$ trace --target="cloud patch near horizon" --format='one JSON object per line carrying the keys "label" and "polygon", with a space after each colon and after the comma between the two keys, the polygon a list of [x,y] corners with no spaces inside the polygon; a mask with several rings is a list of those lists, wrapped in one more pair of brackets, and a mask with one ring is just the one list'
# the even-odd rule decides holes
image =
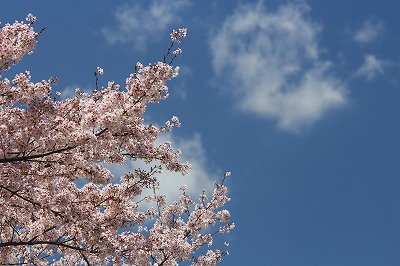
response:
{"label": "cloud patch near horizon", "polygon": [[118,44],[132,44],[134,48],[140,51],[146,50],[146,45],[150,39],[154,40],[166,34],[168,34],[172,27],[181,22],[180,11],[191,3],[187,0],[164,1],[162,0],[151,0],[146,7],[132,1],[131,4],[124,4],[118,7],[115,12],[116,27],[108,27],[102,28],[102,33],[106,41],[111,45]]}
{"label": "cloud patch near horizon", "polygon": [[239,6],[233,14],[225,19],[222,26],[212,34],[209,42],[212,55],[212,64],[217,76],[229,81],[229,87],[235,97],[235,104],[242,111],[255,114],[265,118],[277,120],[279,128],[291,131],[296,131],[315,122],[323,117],[327,112],[343,106],[346,102],[346,88],[343,81],[331,74],[332,63],[326,60],[321,59],[318,37],[321,27],[307,18],[310,9],[306,3],[300,1],[283,5],[273,12],[266,10],[261,1],[256,4]]}

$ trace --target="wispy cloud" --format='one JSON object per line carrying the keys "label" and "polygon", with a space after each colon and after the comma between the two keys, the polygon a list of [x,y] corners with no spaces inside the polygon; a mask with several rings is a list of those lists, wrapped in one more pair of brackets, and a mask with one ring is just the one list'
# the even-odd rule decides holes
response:
{"label": "wispy cloud", "polygon": [[110,44],[124,43],[123,44],[129,43],[133,45],[133,47],[139,50],[144,50],[149,39],[153,40],[159,36],[165,35],[167,31],[171,30],[171,27],[177,27],[176,23],[180,23],[181,19],[179,14],[181,10],[189,5],[189,0],[183,0],[167,1],[161,0],[147,1],[148,3],[144,6],[132,1],[131,4],[126,4],[119,6],[115,12],[115,17],[117,25],[116,27],[111,27],[103,28],[102,32],[107,42]]}
{"label": "wispy cloud", "polygon": [[79,88],[79,86],[77,85],[70,85],[68,86],[67,86],[62,89],[60,99],[63,100],[70,98],[74,98],[76,95],[76,94],[75,90]]}
{"label": "wispy cloud", "polygon": [[218,76],[230,81],[231,88],[236,94],[236,104],[241,110],[259,115],[263,117],[277,119],[279,127],[288,130],[297,130],[318,120],[328,111],[342,106],[346,101],[346,90],[342,81],[331,74],[332,63],[321,59],[319,53],[318,34],[320,30],[320,26],[306,18],[310,8],[303,2],[297,1],[280,7],[276,12],[269,12],[263,7],[263,2],[253,5],[240,6],[234,13],[225,20],[221,28],[211,35],[210,43],[213,59],[213,66]]}
{"label": "wispy cloud", "polygon": [[354,40],[361,43],[368,43],[373,41],[384,32],[384,23],[381,21],[376,21],[371,19],[367,19],[363,24],[360,29],[357,30],[354,35]]}
{"label": "wispy cloud", "polygon": [[373,80],[377,75],[381,75],[384,74],[385,68],[386,68],[391,65],[392,65],[392,63],[388,61],[379,60],[375,55],[370,55],[370,54],[364,56],[364,61],[360,67],[359,67],[355,73],[356,76],[360,77],[364,77],[369,81]]}
{"label": "wispy cloud", "polygon": [[[202,193],[203,189],[206,189],[209,193],[213,188],[213,180],[217,180],[219,178],[216,173],[212,172],[207,165],[207,161],[206,154],[203,147],[200,135],[196,134],[190,138],[174,138],[172,133],[160,135],[159,143],[166,141],[166,140],[171,141],[174,148],[179,148],[182,152],[181,161],[188,161],[191,165],[191,169],[189,174],[184,176],[179,173],[170,172],[166,170],[157,177],[160,184],[160,189],[158,193],[166,195],[169,202],[178,199],[180,192],[179,188],[183,185],[187,185],[189,194],[195,199]],[[108,167],[115,177],[119,177],[124,174],[131,172],[138,168],[144,169],[148,169],[156,164],[156,161],[152,164],[145,164],[144,162],[137,160],[139,161],[128,161],[122,165],[110,165]]]}

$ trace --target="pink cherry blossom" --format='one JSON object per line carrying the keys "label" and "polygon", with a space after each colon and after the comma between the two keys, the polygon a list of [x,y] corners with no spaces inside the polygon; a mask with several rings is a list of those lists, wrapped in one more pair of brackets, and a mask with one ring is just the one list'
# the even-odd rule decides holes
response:
{"label": "pink cherry blossom", "polygon": [[[7,24],[0,28],[0,73],[5,70],[9,69],[11,65],[17,64],[25,54],[33,51],[36,45],[36,38],[37,34],[31,26],[22,22],[15,22],[13,25]],[[30,14],[27,18],[28,21],[32,22],[34,17]]]}
{"label": "pink cherry blossom", "polygon": [[179,48],[174,51],[173,52],[174,55],[178,55],[178,54],[182,53],[182,49]]}
{"label": "pink cherry blossom", "polygon": [[171,40],[176,43],[178,44],[180,43],[180,39],[186,37],[187,31],[187,29],[185,28],[180,28],[177,30],[173,30],[171,34]]}
{"label": "pink cherry blossom", "polygon": [[[6,265],[176,265],[187,260],[194,265],[214,265],[229,253],[220,249],[212,247],[216,234],[224,234],[233,229],[235,224],[229,223],[230,213],[223,207],[229,200],[227,187],[222,183],[215,183],[215,188],[209,199],[204,192],[199,197],[200,201],[196,203],[187,192],[187,186],[181,187],[181,196],[172,203],[166,202],[166,197],[157,193],[159,177],[164,169],[185,174],[190,170],[190,164],[179,160],[181,152],[173,148],[170,142],[157,144],[159,135],[181,125],[175,116],[162,127],[146,124],[143,118],[147,105],[167,99],[169,91],[166,83],[177,76],[179,68],[166,63],[171,47],[186,36],[186,29],[178,29],[170,33],[173,43],[164,57],[164,62],[158,62],[144,66],[137,62],[134,72],[127,78],[125,88],[113,81],[90,94],[77,90],[74,98],[58,101],[59,92],[53,96],[52,86],[55,82],[55,78],[34,83],[29,71],[15,75],[11,80],[0,77],[0,261]],[[18,63],[24,55],[35,50],[37,34],[30,25],[37,19],[30,13],[27,18],[29,25],[18,21],[0,28],[0,73]],[[149,170],[136,169],[121,176],[113,176],[106,164],[122,164],[127,160],[141,160],[152,165]],[[87,180],[82,187],[77,187],[76,180]],[[144,190],[150,188],[155,192],[151,195],[144,195]],[[99,66],[95,72],[97,85],[97,74],[104,74]]]}
{"label": "pink cherry blossom", "polygon": [[97,72],[99,75],[103,75],[104,74],[104,70],[102,68],[98,67],[97,68],[96,74]]}
{"label": "pink cherry blossom", "polygon": [[32,24],[36,21],[36,17],[34,16],[30,13],[29,13],[26,18],[26,21],[30,22]]}

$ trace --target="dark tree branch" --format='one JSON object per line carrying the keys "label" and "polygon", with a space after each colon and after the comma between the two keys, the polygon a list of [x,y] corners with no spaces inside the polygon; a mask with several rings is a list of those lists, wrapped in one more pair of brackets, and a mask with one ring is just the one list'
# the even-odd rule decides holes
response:
{"label": "dark tree branch", "polygon": [[26,156],[16,156],[16,157],[0,159],[0,163],[5,163],[21,161],[28,161],[33,159],[45,157],[54,154],[61,153],[65,151],[71,150],[77,147],[78,146],[72,146],[68,147],[52,151],[44,153]]}
{"label": "dark tree branch", "polygon": [[0,243],[0,248],[4,247],[15,246],[28,246],[41,245],[45,244],[52,245],[60,246],[75,250],[80,251],[84,251],[84,248],[79,247],[66,244],[64,242],[52,241],[43,240],[39,240],[37,241],[16,241],[4,242]]}

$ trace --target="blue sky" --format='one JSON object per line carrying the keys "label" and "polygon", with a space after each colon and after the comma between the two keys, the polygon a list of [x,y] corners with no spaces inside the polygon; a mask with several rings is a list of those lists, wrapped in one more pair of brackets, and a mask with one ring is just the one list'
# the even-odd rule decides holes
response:
{"label": "blue sky", "polygon": [[[92,90],[95,86],[93,72],[99,65],[106,73],[100,77],[100,84],[112,80],[123,84],[137,61],[147,64],[161,59],[170,43],[169,30],[179,27],[188,27],[188,36],[182,43],[183,54],[175,62],[181,69],[181,75],[170,84],[170,99],[150,108],[146,118],[156,123],[163,123],[174,115],[180,118],[183,126],[166,137],[183,150],[184,158],[193,163],[193,172],[187,177],[168,175],[162,178],[168,193],[172,195],[178,182],[188,183],[194,194],[227,171],[233,171],[229,182],[231,201],[228,206],[237,228],[226,236],[231,254],[222,265],[263,265],[278,266],[301,265],[399,265],[400,261],[400,80],[398,75],[400,68],[399,2],[393,0],[375,1],[349,0],[323,1],[259,1],[187,0],[165,1],[158,0],[138,1],[21,1],[5,0],[0,2],[0,21],[4,23],[24,19],[29,12],[37,16],[36,28],[49,27],[40,35],[37,49],[12,70],[1,74],[6,77],[29,68],[35,81],[57,76],[60,82],[54,89],[68,96],[79,86],[82,90]],[[113,169],[117,172],[127,169]]]}

